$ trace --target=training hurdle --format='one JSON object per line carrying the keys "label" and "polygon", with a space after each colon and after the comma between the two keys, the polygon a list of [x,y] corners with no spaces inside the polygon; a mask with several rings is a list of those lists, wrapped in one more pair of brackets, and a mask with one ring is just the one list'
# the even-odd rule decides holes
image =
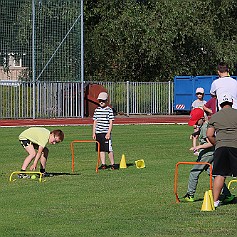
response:
{"label": "training hurdle", "polygon": [[12,180],[12,176],[15,174],[39,174],[39,182],[42,182],[42,179],[43,173],[34,171],[15,171],[11,173],[10,178],[9,177],[10,182],[15,180]]}
{"label": "training hurdle", "polygon": [[228,189],[230,189],[231,183],[236,182],[237,182],[237,179],[232,179],[234,180],[230,180],[228,184]]}
{"label": "training hurdle", "polygon": [[175,170],[174,187],[174,191],[176,199],[176,203],[179,203],[180,202],[177,191],[178,177],[178,166],[182,164],[187,165],[208,165],[210,168],[210,190],[212,190],[212,165],[210,163],[206,162],[179,162],[177,163],[176,164]]}
{"label": "training hurdle", "polygon": [[75,155],[74,152],[74,143],[97,143],[98,147],[98,151],[96,167],[96,173],[98,173],[98,169],[100,162],[100,143],[98,141],[92,140],[76,140],[72,141],[70,145],[72,158],[72,172],[74,172]]}

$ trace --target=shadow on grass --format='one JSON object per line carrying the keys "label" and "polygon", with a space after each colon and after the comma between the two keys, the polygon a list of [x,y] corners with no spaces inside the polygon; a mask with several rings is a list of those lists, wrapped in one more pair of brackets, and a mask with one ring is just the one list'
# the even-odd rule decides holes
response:
{"label": "shadow on grass", "polygon": [[[221,206],[225,205],[236,204],[237,204],[237,197],[235,197],[231,202],[225,203],[226,202],[221,203]],[[194,203],[195,202],[203,202],[204,198],[198,198],[200,199],[195,199]],[[183,198],[180,198],[180,201],[183,203],[191,203],[186,201],[183,199]]]}
{"label": "shadow on grass", "polygon": [[80,175],[82,175],[78,173],[74,173],[62,172],[50,172],[46,174],[48,175],[44,177],[62,176],[69,176]]}
{"label": "shadow on grass", "polygon": [[[114,164],[114,168],[116,169],[120,169],[120,164]],[[134,166],[134,164],[132,163],[126,163],[127,167]],[[111,165],[109,165],[108,167],[110,170],[111,166]]]}

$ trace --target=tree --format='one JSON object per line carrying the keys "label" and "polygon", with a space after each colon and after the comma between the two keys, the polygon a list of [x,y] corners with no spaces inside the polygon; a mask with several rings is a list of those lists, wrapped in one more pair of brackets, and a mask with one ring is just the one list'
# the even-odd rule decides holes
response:
{"label": "tree", "polygon": [[85,74],[89,79],[94,80],[123,81],[127,80],[136,81],[165,81],[170,80],[176,75],[191,75],[214,74],[216,65],[220,60],[225,60],[233,66],[236,61],[236,57],[234,53],[236,48],[236,0],[217,1],[211,0],[204,1],[200,0],[188,0],[184,1],[172,0],[154,1],[156,0],[138,1],[121,0],[113,1],[94,1],[86,1],[85,14],[85,25],[86,29],[85,36]]}

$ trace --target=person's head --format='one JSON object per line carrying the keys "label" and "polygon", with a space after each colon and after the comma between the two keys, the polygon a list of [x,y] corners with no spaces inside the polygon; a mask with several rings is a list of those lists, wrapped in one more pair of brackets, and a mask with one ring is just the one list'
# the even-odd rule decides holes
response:
{"label": "person's head", "polygon": [[229,69],[228,65],[224,62],[220,62],[218,65],[218,75],[221,77],[229,75]]}
{"label": "person's head", "polygon": [[108,94],[105,92],[101,92],[98,96],[97,100],[99,101],[99,105],[102,107],[105,107],[108,99]]}
{"label": "person's head", "polygon": [[219,96],[218,101],[219,104],[221,108],[228,107],[232,107],[233,103],[233,99],[231,95],[227,92],[225,93],[223,93]]}
{"label": "person's head", "polygon": [[204,122],[205,121],[204,112],[201,108],[196,108],[192,110],[190,114],[190,116],[191,116],[189,121],[188,124],[190,126],[198,125],[201,126]]}
{"label": "person's head", "polygon": [[199,100],[202,100],[204,96],[204,89],[200,87],[201,88],[197,88],[196,91],[196,95]]}
{"label": "person's head", "polygon": [[55,144],[63,141],[64,139],[64,134],[61,130],[57,129],[59,130],[54,130],[50,132],[49,143],[51,144]]}

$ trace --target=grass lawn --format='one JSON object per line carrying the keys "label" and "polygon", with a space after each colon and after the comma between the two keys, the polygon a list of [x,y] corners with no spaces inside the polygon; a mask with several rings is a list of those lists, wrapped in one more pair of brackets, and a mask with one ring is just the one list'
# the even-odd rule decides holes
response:
{"label": "grass lawn", "polygon": [[[25,128],[0,128],[1,136],[1,155],[0,164],[1,168],[0,179],[0,210],[1,214],[0,223],[0,237],[19,237],[48,236],[52,237],[69,236],[190,236],[195,237],[237,236],[237,205],[233,204],[221,206],[217,210],[210,212],[200,212],[204,194],[209,188],[209,176],[205,173],[201,174],[196,196],[197,201],[193,203],[175,203],[174,186],[174,174],[175,164],[180,161],[195,161],[196,157],[188,150],[191,145],[189,135],[193,129],[185,125],[128,125],[124,126],[113,126],[113,145],[116,163],[119,163],[123,153],[129,166],[125,169],[100,171],[97,175],[95,168],[97,157],[94,143],[81,144],[75,144],[75,172],[71,173],[71,162],[70,141],[77,139],[84,139],[91,140],[92,126],[69,126],[61,127],[65,134],[64,143],[48,146],[50,151],[47,167],[47,172],[55,173],[54,177],[48,177],[41,183],[36,180],[17,180],[9,183],[9,177],[12,172],[19,170],[26,155],[18,140],[18,136]],[[183,196],[186,192],[190,166],[184,165],[179,167],[179,175],[178,190],[179,196]],[[134,162],[138,159],[144,159],[146,165],[145,169],[136,169]],[[232,193],[237,195],[237,189],[232,189]],[[236,182],[231,186],[236,188]],[[51,130],[56,127],[47,127]]]}

